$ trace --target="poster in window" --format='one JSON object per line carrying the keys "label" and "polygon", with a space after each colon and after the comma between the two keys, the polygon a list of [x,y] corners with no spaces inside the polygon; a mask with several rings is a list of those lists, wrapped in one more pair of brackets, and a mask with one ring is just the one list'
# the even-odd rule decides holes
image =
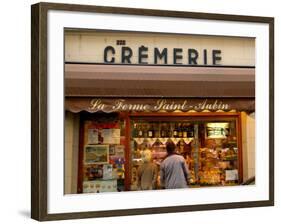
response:
{"label": "poster in window", "polygon": [[97,144],[99,143],[98,138],[98,129],[88,129],[88,144]]}
{"label": "poster in window", "polygon": [[103,143],[106,144],[120,144],[120,129],[103,129],[101,133],[101,135],[103,138]]}
{"label": "poster in window", "polygon": [[103,164],[108,163],[109,159],[109,145],[87,145],[86,147],[85,145],[84,163],[87,164]]}

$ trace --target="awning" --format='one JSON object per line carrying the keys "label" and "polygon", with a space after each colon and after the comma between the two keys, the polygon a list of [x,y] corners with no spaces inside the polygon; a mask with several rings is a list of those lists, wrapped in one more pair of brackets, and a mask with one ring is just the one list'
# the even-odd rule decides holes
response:
{"label": "awning", "polygon": [[72,112],[77,113],[83,111],[91,112],[91,113],[100,111],[109,113],[110,112],[130,111],[135,112],[169,112],[180,111],[184,112],[205,111],[219,112],[230,111],[242,111],[251,112],[255,111],[255,100],[248,98],[105,98],[83,97],[66,97],[65,102],[65,109]]}
{"label": "awning", "polygon": [[185,67],[163,66],[111,65],[81,64],[65,64],[65,97],[112,97],[121,98],[134,97],[149,98],[153,97],[160,98],[162,97],[171,98],[202,97],[207,98],[255,98],[255,68],[203,67]]}
{"label": "awning", "polygon": [[202,67],[180,67],[166,66],[106,65],[84,64],[65,64],[65,109],[74,112],[86,111],[90,112],[105,111],[103,112],[122,111],[203,111],[229,111],[233,110],[240,111],[255,111],[255,68],[249,68]]}

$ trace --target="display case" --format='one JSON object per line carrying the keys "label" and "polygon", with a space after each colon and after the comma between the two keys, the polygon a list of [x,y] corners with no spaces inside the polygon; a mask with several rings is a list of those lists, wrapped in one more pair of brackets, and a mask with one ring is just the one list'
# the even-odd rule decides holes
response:
{"label": "display case", "polygon": [[[236,117],[198,117],[186,116],[174,117],[163,117],[159,118],[147,117],[138,117],[132,118],[130,127],[131,133],[130,143],[131,153],[131,164],[130,168],[131,172],[131,190],[139,190],[138,177],[138,169],[143,163],[141,154],[147,149],[151,150],[152,158],[152,162],[156,164],[159,172],[161,162],[166,158],[166,143],[170,141],[176,145],[176,152],[184,157],[189,169],[189,187],[211,186],[234,185],[239,184],[239,180],[241,175],[241,170],[239,169],[241,153],[241,149],[238,143],[238,118]],[[158,175],[157,189],[160,189],[160,179]]]}
{"label": "display case", "polygon": [[212,121],[200,122],[199,127],[199,132],[198,137],[200,142],[200,146],[198,154],[198,160],[192,162],[198,162],[198,173],[194,175],[196,175],[194,184],[199,184],[200,186],[211,185],[234,185],[239,183],[239,176],[238,172],[239,168],[238,164],[239,152],[238,153],[239,147],[237,135],[236,120],[234,119],[229,119],[226,121]]}

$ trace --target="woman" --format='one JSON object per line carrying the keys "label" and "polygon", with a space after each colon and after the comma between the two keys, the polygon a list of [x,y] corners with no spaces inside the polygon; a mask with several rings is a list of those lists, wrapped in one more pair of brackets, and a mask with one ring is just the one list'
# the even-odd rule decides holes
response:
{"label": "woman", "polygon": [[155,164],[151,161],[152,157],[152,154],[150,150],[149,149],[145,149],[142,153],[142,157],[143,163],[138,169],[138,183],[140,190],[149,190],[156,189],[157,175],[158,171],[157,169],[157,165]]}

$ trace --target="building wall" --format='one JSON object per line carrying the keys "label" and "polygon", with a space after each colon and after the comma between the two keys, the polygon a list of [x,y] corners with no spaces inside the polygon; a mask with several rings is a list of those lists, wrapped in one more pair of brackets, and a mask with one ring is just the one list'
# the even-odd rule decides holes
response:
{"label": "building wall", "polygon": [[226,37],[195,35],[175,35],[148,33],[109,32],[93,31],[89,32],[69,31],[65,33],[65,58],[67,62],[84,62],[103,63],[104,48],[107,46],[112,46],[116,50],[115,57],[115,63],[121,63],[121,48],[123,45],[116,45],[116,40],[125,40],[127,44],[123,46],[129,47],[133,50],[133,54],[131,58],[132,64],[138,64],[138,51],[139,47],[144,46],[148,48],[148,57],[146,61],[150,64],[154,64],[154,47],[161,49],[166,48],[168,49],[168,64],[173,64],[173,48],[183,48],[182,57],[183,55],[182,64],[187,64],[187,49],[191,48],[197,50],[199,54],[198,60],[198,64],[203,64],[203,50],[207,49],[208,55],[207,53],[208,64],[212,64],[212,50],[218,49],[221,50],[221,60],[218,64],[222,65],[255,66],[255,38]]}
{"label": "building wall", "polygon": [[241,113],[242,125],[242,137],[243,157],[243,181],[245,181],[251,177],[255,176],[255,113],[248,114],[244,112]]}
{"label": "building wall", "polygon": [[79,114],[75,114],[67,111],[65,114],[65,147],[64,151],[65,155],[65,162],[64,167],[65,165],[64,193],[66,194],[77,193],[77,188],[78,170],[78,166],[79,144]]}

